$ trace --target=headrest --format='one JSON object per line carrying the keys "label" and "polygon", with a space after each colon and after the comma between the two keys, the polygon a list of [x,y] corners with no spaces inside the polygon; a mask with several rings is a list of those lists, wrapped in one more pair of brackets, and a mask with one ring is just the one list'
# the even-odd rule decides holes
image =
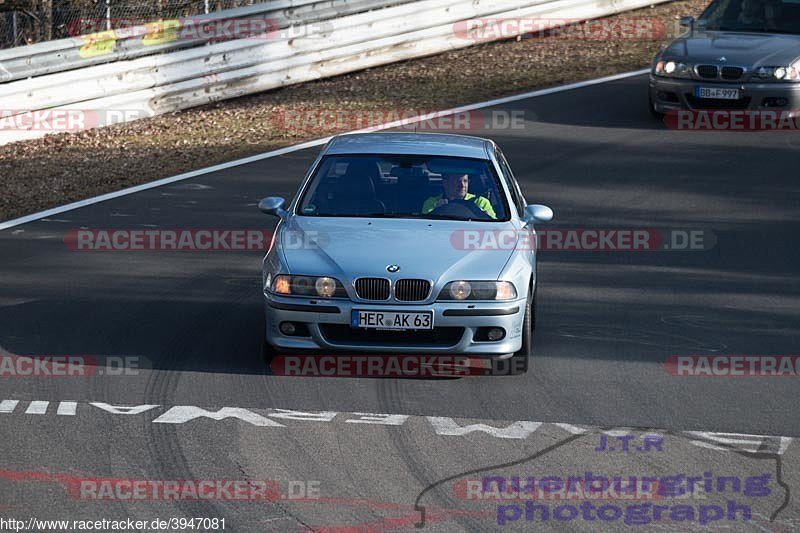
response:
{"label": "headrest", "polygon": [[375,192],[375,187],[374,183],[367,174],[357,172],[352,174],[348,171],[346,174],[339,178],[336,189],[338,194],[343,194],[353,196],[374,196]]}

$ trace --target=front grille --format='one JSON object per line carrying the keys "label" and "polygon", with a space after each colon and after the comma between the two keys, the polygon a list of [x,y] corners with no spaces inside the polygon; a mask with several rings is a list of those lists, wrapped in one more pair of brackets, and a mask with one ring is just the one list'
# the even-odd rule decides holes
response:
{"label": "front grille", "polygon": [[358,278],[356,281],[356,294],[363,300],[388,300],[389,298],[390,287],[388,279],[378,278]]}
{"label": "front grille", "polygon": [[718,67],[714,65],[698,65],[696,68],[696,72],[700,78],[709,79],[716,79],[718,76]]}
{"label": "front grille", "polygon": [[732,81],[739,80],[743,76],[744,72],[744,68],[740,67],[730,66],[723,66],[721,69],[721,77],[725,80]]}
{"label": "front grille", "polygon": [[436,327],[431,330],[407,330],[401,331],[351,328],[351,326],[343,324],[319,324],[320,330],[326,341],[332,344],[370,345],[401,346],[422,346],[451,347],[457,345],[464,333],[464,327]]}
{"label": "front grille", "polygon": [[738,100],[712,99],[697,98],[691,93],[685,93],[686,98],[692,109],[713,110],[747,109],[751,99],[750,97],[741,98]]}
{"label": "front grille", "polygon": [[421,279],[401,279],[396,282],[395,289],[395,296],[398,301],[421,301],[427,299],[430,293],[431,285],[429,281]]}

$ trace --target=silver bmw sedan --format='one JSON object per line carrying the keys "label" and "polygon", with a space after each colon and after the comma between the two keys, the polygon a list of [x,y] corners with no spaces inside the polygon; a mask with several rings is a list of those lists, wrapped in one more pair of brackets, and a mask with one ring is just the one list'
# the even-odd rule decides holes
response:
{"label": "silver bmw sedan", "polygon": [[513,362],[516,371],[527,371],[535,318],[537,278],[535,224],[551,220],[554,212],[544,205],[528,205],[502,151],[493,141],[474,137],[426,133],[371,133],[339,135],[328,142],[310,169],[290,205],[281,197],[266,197],[259,204],[260,211],[280,218],[270,250],[263,260],[263,292],[266,315],[264,352],[267,356],[296,351],[455,354]]}

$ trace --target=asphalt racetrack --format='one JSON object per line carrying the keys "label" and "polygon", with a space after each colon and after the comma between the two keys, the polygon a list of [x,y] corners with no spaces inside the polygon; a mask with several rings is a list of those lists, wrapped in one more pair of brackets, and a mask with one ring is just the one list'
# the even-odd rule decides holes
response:
{"label": "asphalt racetrack", "polygon": [[[724,529],[735,531],[791,531],[800,526],[800,444],[798,376],[723,377],[672,375],[664,364],[671,355],[797,355],[800,324],[799,192],[800,135],[793,132],[691,132],[668,130],[646,112],[646,76],[634,77],[510,103],[498,109],[525,113],[524,128],[466,132],[493,138],[504,150],[529,202],[547,204],[555,210],[554,228],[635,228],[663,232],[696,231],[704,245],[694,250],[540,251],[539,311],[531,370],[523,376],[405,379],[281,377],[273,374],[261,358],[260,252],[79,252],[65,245],[65,235],[79,229],[272,229],[276,221],[256,210],[258,199],[272,194],[290,198],[320,148],[298,151],[106,201],[0,232],[0,343],[8,359],[16,355],[84,356],[97,364],[90,376],[4,375],[0,380],[0,504],[3,516],[21,519],[114,520],[152,520],[199,518],[224,520],[225,531],[523,530],[582,531]],[[568,499],[548,492],[535,502],[521,494],[505,499],[484,489],[486,477],[563,480],[578,476],[584,489],[601,477],[654,478],[657,487],[677,486],[676,491]],[[121,360],[136,368],[118,369]]]}

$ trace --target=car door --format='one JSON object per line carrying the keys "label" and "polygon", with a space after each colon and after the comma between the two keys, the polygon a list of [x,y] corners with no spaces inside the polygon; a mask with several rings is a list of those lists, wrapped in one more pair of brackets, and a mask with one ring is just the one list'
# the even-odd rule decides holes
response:
{"label": "car door", "polygon": [[[523,195],[521,188],[514,175],[503,153],[498,146],[496,149],[496,156],[502,172],[505,181],[511,194],[518,216],[523,219],[525,215],[526,200]],[[522,226],[520,231],[524,231],[528,233],[524,242],[532,244],[527,247],[527,252],[526,256],[533,267],[535,267],[535,252],[536,246],[532,245],[536,242],[536,232],[533,224],[526,224],[522,219]]]}

